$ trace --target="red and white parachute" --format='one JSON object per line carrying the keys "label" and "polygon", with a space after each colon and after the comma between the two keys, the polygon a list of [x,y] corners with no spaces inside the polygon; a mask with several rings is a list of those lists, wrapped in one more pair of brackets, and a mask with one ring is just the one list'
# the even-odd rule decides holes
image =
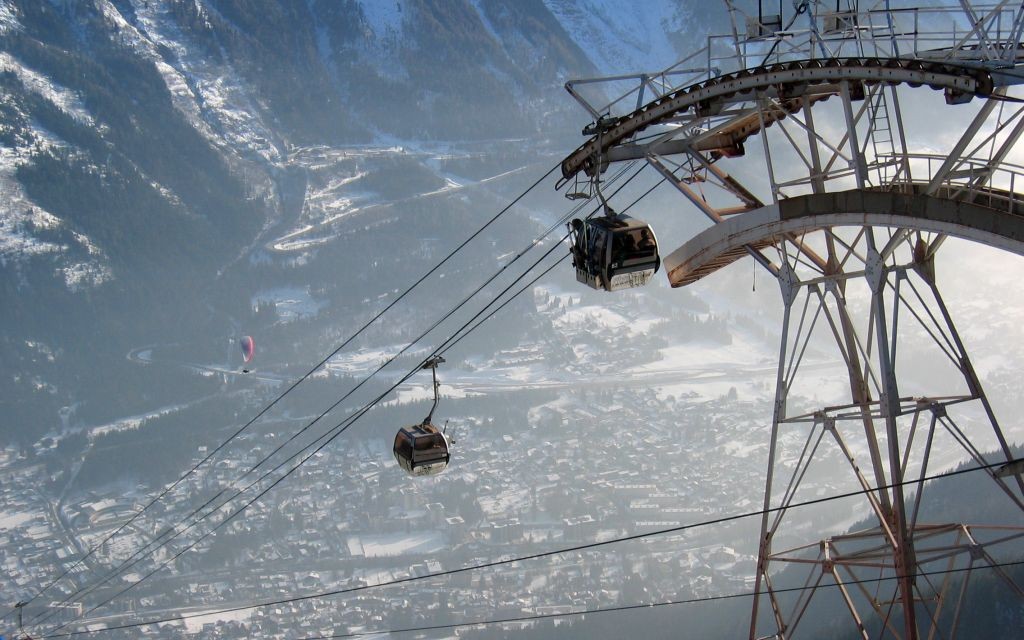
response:
{"label": "red and white parachute", "polygon": [[245,336],[240,339],[240,344],[245,364],[248,363],[253,359],[255,352],[255,344],[254,339],[250,336]]}

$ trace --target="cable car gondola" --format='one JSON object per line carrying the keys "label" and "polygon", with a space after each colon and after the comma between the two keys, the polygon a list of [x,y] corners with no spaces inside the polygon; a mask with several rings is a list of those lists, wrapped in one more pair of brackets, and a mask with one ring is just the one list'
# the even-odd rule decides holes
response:
{"label": "cable car gondola", "polygon": [[426,361],[422,367],[432,369],[434,396],[434,401],[428,416],[419,424],[401,428],[395,438],[393,452],[400,467],[413,476],[435,475],[442,472],[447,466],[450,460],[449,444],[445,434],[431,423],[433,413],[438,403],[439,384],[436,377],[436,366],[445,361],[442,356],[434,356]]}
{"label": "cable car gondola", "polygon": [[606,215],[585,220],[575,219],[570,223],[571,253],[578,281],[596,289],[612,291],[645,285],[660,268],[660,259],[656,238],[648,223],[623,214],[615,214],[610,208],[606,208]]}

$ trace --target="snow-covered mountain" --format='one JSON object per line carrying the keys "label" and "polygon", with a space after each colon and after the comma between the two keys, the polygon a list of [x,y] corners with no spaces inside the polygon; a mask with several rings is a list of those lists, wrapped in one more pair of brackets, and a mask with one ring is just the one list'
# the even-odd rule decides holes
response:
{"label": "snow-covered mountain", "polygon": [[[325,308],[327,298],[363,297],[404,283],[393,256],[374,253],[373,242],[387,243],[425,262],[454,223],[472,219],[482,202],[464,197],[444,204],[392,205],[435,193],[453,193],[547,153],[552,158],[574,145],[586,117],[561,89],[567,78],[664,67],[690,47],[685,42],[703,28],[686,4],[670,0],[623,3],[601,0],[3,0],[0,4],[0,300],[0,356],[11,373],[0,380],[0,396],[13,406],[25,401],[27,421],[73,402],[66,394],[96,367],[119,368],[125,352],[161,332],[200,332],[200,325],[244,322],[261,293],[246,292],[253,282],[269,279],[268,290],[320,291],[311,308]],[[356,280],[338,282],[338,270],[362,274]],[[488,207],[506,195],[495,183]],[[368,263],[386,271],[378,276],[365,273]]]}
{"label": "snow-covered mountain", "polygon": [[[654,71],[666,68],[695,49],[691,39],[698,29],[694,29],[697,3],[688,3],[677,0],[648,0],[638,3],[622,2],[614,0],[545,0],[544,4],[602,75],[611,75],[634,71]],[[707,17],[699,20],[703,25],[707,24]]]}
{"label": "snow-covered mountain", "polygon": [[[675,0],[654,0],[638,5],[599,0],[525,2],[397,0],[296,1],[172,0],[6,1],[0,7],[0,68],[3,72],[4,137],[0,165],[0,260],[17,261],[36,254],[60,254],[65,283],[72,288],[100,284],[117,275],[108,249],[89,230],[26,189],[17,168],[36,164],[37,157],[68,153],[85,166],[98,167],[123,158],[122,172],[135,173],[157,199],[186,215],[209,215],[142,156],[156,149],[126,150],[123,129],[135,128],[137,142],[156,141],[160,136],[141,115],[167,110],[195,141],[216,154],[229,179],[243,181],[249,197],[275,198],[271,172],[287,163],[289,150],[297,145],[558,134],[571,105],[558,86],[571,76],[663,67],[678,57],[692,12]],[[143,97],[121,74],[147,82],[154,93]],[[114,114],[102,103],[104,99],[119,103]],[[167,161],[188,164],[189,157],[176,157]]]}

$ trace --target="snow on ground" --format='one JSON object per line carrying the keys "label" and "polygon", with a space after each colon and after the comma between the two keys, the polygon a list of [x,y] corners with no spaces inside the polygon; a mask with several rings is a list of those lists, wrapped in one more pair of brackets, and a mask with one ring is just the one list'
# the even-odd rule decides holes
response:
{"label": "snow on ground", "polygon": [[11,72],[15,74],[26,88],[44,98],[56,106],[62,111],[78,121],[91,126],[95,125],[94,119],[88,112],[84,104],[74,92],[54,82],[49,78],[38,73],[26,67],[8,53],[0,51],[0,71]]}
{"label": "snow on ground", "polygon": [[[268,248],[275,250],[282,251],[289,250],[283,247],[290,246],[292,238],[307,233],[315,227],[311,225],[306,225],[288,233],[272,243],[268,245]],[[300,243],[303,241],[294,241]]]}
{"label": "snow on ground", "polygon": [[286,322],[313,317],[327,304],[323,301],[317,300],[310,294],[308,287],[280,287],[272,289],[262,290],[251,296],[251,303],[254,307],[261,303],[273,303],[281,322]]}
{"label": "snow on ground", "polygon": [[[245,86],[231,67],[210,65],[208,60],[199,61],[190,55],[191,48],[186,41],[187,37],[169,14],[170,8],[166,3],[135,3],[134,8],[139,29],[128,23],[108,0],[103,0],[102,9],[106,18],[118,26],[122,36],[141,53],[154,62],[171,94],[175,107],[184,114],[200,133],[216,144],[227,143],[232,148],[248,149],[272,164],[281,160],[279,153],[271,141],[273,137],[269,129],[264,125],[254,102],[245,90]],[[160,46],[171,52],[173,65],[158,52]]]}
{"label": "snow on ground", "polygon": [[597,305],[581,307],[576,307],[568,310],[553,321],[557,328],[564,328],[568,326],[593,325],[598,329],[608,330],[626,327],[630,324],[630,320],[611,308]]}
{"label": "snow on ground", "polygon": [[448,542],[445,536],[439,531],[422,531],[414,533],[402,533],[354,536],[348,539],[347,545],[350,553],[355,556],[363,556],[369,558],[392,557],[407,555],[425,555],[439,552],[447,548]]}
{"label": "snow on ground", "polygon": [[510,513],[524,512],[530,503],[530,490],[524,489],[510,489],[500,493],[478,498],[478,503],[482,511],[491,518],[508,517],[504,515]]}
{"label": "snow on ground", "polygon": [[763,395],[763,391],[757,387],[746,384],[730,378],[717,378],[701,383],[691,381],[675,383],[651,383],[656,391],[656,395],[661,401],[671,396],[676,398],[687,397],[694,401],[713,399],[725,396],[733,389],[737,390],[738,397],[746,398]]}
{"label": "snow on ground", "polygon": [[[382,406],[399,405],[421,401],[429,401],[434,399],[429,379],[425,384],[410,382],[397,389],[397,397],[395,401],[382,403]],[[469,392],[469,390],[454,386],[441,384],[439,388],[439,394],[440,398],[459,399],[482,394]]]}
{"label": "snow on ground", "polygon": [[23,524],[30,521],[39,514],[35,514],[22,512],[0,512],[0,531],[5,530],[11,530],[19,527]]}
{"label": "snow on ground", "polygon": [[[656,388],[658,397],[664,399],[670,396],[710,399],[721,397],[735,390],[739,398],[774,398],[777,370],[775,361],[757,364],[752,359],[750,363],[703,361],[687,369],[681,362],[677,368],[660,368],[664,363],[652,363],[629,370],[628,375],[634,379],[650,379],[649,386]],[[837,405],[849,402],[849,382],[844,364],[840,362],[806,362],[801,365],[802,374],[797,377],[794,385],[790,390],[790,398],[805,398],[817,405]]]}
{"label": "snow on ground", "polygon": [[[17,167],[26,160],[31,150],[0,146],[0,200],[3,204],[0,214],[0,265],[6,264],[8,259],[17,259],[47,253],[65,253],[69,247],[35,238],[32,231],[59,228],[62,223],[60,219],[41,208],[26,195],[16,177]],[[47,100],[69,116],[89,126],[94,126],[94,120],[75,93],[24,66],[8,53],[0,52],[0,70],[16,74],[26,88]],[[73,232],[72,236],[91,259],[81,261],[71,258],[63,258],[56,269],[70,289],[74,291],[89,286],[95,286],[110,279],[113,273],[104,263],[104,253],[83,234]],[[43,148],[62,147],[67,144],[33,121],[32,126],[33,145]]]}
{"label": "snow on ground", "polygon": [[370,66],[383,76],[388,76],[396,80],[408,80],[407,68],[395,54],[400,49],[406,18],[412,15],[412,11],[403,5],[402,0],[358,0],[359,7],[366,20],[365,24],[373,36],[365,38],[365,42],[355,54],[363,65]]}
{"label": "snow on ground", "polygon": [[631,3],[625,3],[618,0],[542,0],[583,51],[588,53],[591,60],[601,73],[614,74],[638,71],[655,71],[676,63],[680,57],[666,36],[667,33],[682,31],[689,17],[677,0],[647,0],[641,9]]}
{"label": "snow on ground", "polygon": [[120,431],[131,430],[139,428],[145,421],[173,413],[182,409],[193,403],[180,403],[178,404],[168,405],[148,412],[127,417],[102,425],[89,429],[89,436],[93,438]]}
{"label": "snow on ground", "polygon": [[[441,158],[470,157],[476,152],[460,151],[454,145],[478,141],[426,143],[409,143],[404,146],[385,143],[372,145],[334,148],[321,146],[301,148],[289,154],[289,161],[310,171],[329,176],[326,185],[308,184],[302,211],[292,230],[264,244],[267,250],[277,252],[301,252],[329,242],[338,237],[338,222],[356,215],[393,207],[417,199],[451,195],[462,190],[476,187],[528,170],[530,165],[519,167],[478,180],[470,180],[440,171],[438,166]],[[436,189],[420,192],[394,200],[382,199],[375,191],[361,190],[359,181],[371,173],[360,168],[365,165],[341,166],[347,162],[368,158],[396,156],[414,157],[444,181],[444,185]]]}
{"label": "snow on ground", "polygon": [[629,308],[599,303],[582,305],[583,298],[578,291],[564,291],[554,285],[544,285],[534,288],[535,299],[547,296],[549,309],[557,304],[562,310],[553,314],[552,322],[556,329],[569,333],[583,329],[590,331],[617,331],[631,337],[647,334],[657,325],[664,322],[664,318],[627,316]]}
{"label": "snow on ground", "polygon": [[[843,362],[835,361],[826,369],[819,369],[812,374],[805,369],[803,376],[798,376],[794,384],[790,389],[791,397],[803,397],[812,401],[817,405],[838,405],[850,403],[850,387],[849,376]],[[774,389],[774,371],[772,377],[772,389]]]}
{"label": "snow on ground", "polygon": [[60,251],[60,245],[36,239],[27,231],[26,227],[54,228],[60,225],[60,220],[48,212],[38,208],[28,199],[14,175],[18,164],[22,159],[22,155],[16,150],[0,145],[0,200],[4,205],[0,212],[0,264],[8,257],[33,255]]}
{"label": "snow on ground", "polygon": [[1024,257],[958,239],[950,239],[936,257],[937,281],[959,332],[970,353],[975,369],[982,378],[997,368],[1018,369],[1023,354],[1020,345],[1024,345],[1024,297],[1021,293],[1019,273],[1024,263]]}
{"label": "snow on ground", "polygon": [[739,332],[733,332],[731,344],[725,345],[714,342],[693,341],[671,346],[660,350],[662,357],[660,361],[642,364],[629,370],[630,374],[666,370],[676,371],[682,369],[707,369],[711,366],[730,365],[750,367],[760,365],[774,367],[778,354],[771,350],[762,342],[753,340]]}
{"label": "snow on ground", "polygon": [[746,458],[753,454],[758,454],[763,452],[764,446],[763,442],[745,443],[736,441],[732,441],[724,444],[722,448],[725,454],[734,458]]}
{"label": "snow on ground", "polygon": [[[309,194],[306,199],[307,203],[325,200],[329,202],[326,206],[334,206],[334,200],[338,197],[335,192],[369,175],[369,171],[357,171],[352,175],[335,178],[322,188],[315,191]],[[349,203],[352,199],[344,199]]]}
{"label": "snow on ground", "polygon": [[188,633],[200,633],[203,629],[204,624],[211,623],[237,621],[240,622],[246,622],[250,620],[254,611],[251,609],[224,613],[225,612],[217,612],[206,615],[198,615],[183,620]]}
{"label": "snow on ground", "polygon": [[18,22],[15,14],[11,7],[5,4],[6,5],[0,5],[0,34],[4,34],[12,30],[20,30],[21,26]]}
{"label": "snow on ground", "polygon": [[[308,250],[327,243],[338,237],[336,233],[325,236],[315,237],[304,239],[290,239],[303,235],[327,222],[321,222],[314,226],[307,225],[299,229],[292,231],[278,239],[268,242],[265,246],[269,251],[283,252],[292,252]],[[352,213],[351,209],[348,213]]]}
{"label": "snow on ground", "polygon": [[394,140],[388,140],[373,144],[365,144],[346,146],[335,146],[317,145],[305,147],[297,147],[289,151],[288,158],[289,163],[301,165],[312,171],[330,169],[342,161],[356,159],[377,158],[408,153],[408,149]]}
{"label": "snow on ground", "polygon": [[[669,345],[645,362],[613,367],[617,378],[633,385],[644,385],[654,389],[661,399],[669,397],[718,398],[735,389],[741,398],[770,398],[774,391],[778,345],[739,327],[732,327],[730,344],[702,340],[696,335],[680,343],[672,332],[658,329],[666,320],[656,314],[644,314],[643,305],[613,305],[583,304],[587,297],[579,292],[547,284],[535,289],[535,300],[541,312],[548,315],[554,327],[563,333],[582,366],[577,372],[591,383],[599,384],[606,379],[586,373],[606,368],[607,351],[604,346],[575,339],[582,334],[601,339],[626,340],[653,333],[667,337]],[[827,401],[845,397],[848,386],[842,366],[821,362],[809,353],[802,366],[815,372],[805,377],[814,383],[795,392]],[[525,379],[535,382],[540,374],[524,367]],[[733,307],[719,300],[712,308],[728,310]],[[487,364],[486,370],[492,373],[496,367]]]}
{"label": "snow on ground", "polygon": [[112,278],[112,272],[106,265],[88,262],[77,262],[58,269],[64,278],[65,283],[71,291],[78,291],[86,287],[96,286]]}
{"label": "snow on ground", "polygon": [[[122,560],[129,557],[149,541],[148,536],[140,534],[135,528],[130,527],[110,540],[101,552],[108,560]],[[76,531],[76,536],[83,547],[90,548],[98,547],[117,527],[108,520],[99,525],[85,530]],[[126,505],[126,509],[130,508]]]}
{"label": "snow on ground", "polygon": [[[146,536],[141,535],[132,529],[122,530],[122,533],[110,540],[106,552],[109,558],[113,560],[120,560],[129,558],[148,542]],[[92,548],[101,541],[106,539],[116,529],[112,526],[109,530],[104,529],[101,534],[84,543],[88,548]],[[113,523],[108,522],[107,524],[112,525]]]}
{"label": "snow on ground", "polygon": [[407,12],[399,0],[360,0],[359,4],[368,25],[378,39],[395,38],[401,33],[403,17]]}
{"label": "snow on ground", "polygon": [[344,351],[331,358],[325,366],[326,369],[343,374],[367,374],[375,370],[386,360],[400,351],[403,345],[398,345],[374,349],[361,349],[354,351]]}
{"label": "snow on ground", "polygon": [[[15,176],[17,165],[25,159],[21,151],[0,145],[0,202],[4,203],[0,211],[0,267],[8,261],[43,254],[65,252],[68,247],[36,238],[30,233],[34,229],[53,229],[62,225],[61,220],[37,205],[27,197]],[[70,289],[75,291],[87,286],[96,286],[112,278],[112,271],[104,262],[105,255],[83,234],[73,234],[76,241],[84,247],[93,260],[79,261],[68,258],[63,259],[57,269]]]}

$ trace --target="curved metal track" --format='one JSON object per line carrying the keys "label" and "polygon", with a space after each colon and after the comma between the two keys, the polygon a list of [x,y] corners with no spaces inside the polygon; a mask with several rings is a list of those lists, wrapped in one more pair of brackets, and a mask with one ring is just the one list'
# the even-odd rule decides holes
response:
{"label": "curved metal track", "polygon": [[743,70],[679,89],[607,124],[607,129],[580,146],[561,163],[563,179],[571,179],[581,171],[593,172],[594,158],[607,155],[609,150],[651,126],[666,123],[692,109],[695,116],[712,115],[721,112],[727,104],[748,101],[758,94],[791,101],[804,95],[838,93],[837,83],[841,81],[895,85],[926,86],[946,92],[949,101],[961,101],[964,97],[987,96],[993,91],[992,75],[985,69],[964,63],[954,64],[924,60],[865,58],[807,60]]}
{"label": "curved metal track", "polygon": [[910,229],[961,238],[1024,255],[1024,216],[1013,211],[1024,213],[1024,196],[1006,193],[997,203],[1005,205],[1003,209],[956,200],[943,194],[929,195],[888,191],[854,189],[848,191],[796,196],[714,225],[695,236],[665,258],[663,262],[671,287],[679,287],[691,284],[747,255],[750,247],[761,248],[774,245],[783,238],[803,235],[840,226],[861,226]]}

